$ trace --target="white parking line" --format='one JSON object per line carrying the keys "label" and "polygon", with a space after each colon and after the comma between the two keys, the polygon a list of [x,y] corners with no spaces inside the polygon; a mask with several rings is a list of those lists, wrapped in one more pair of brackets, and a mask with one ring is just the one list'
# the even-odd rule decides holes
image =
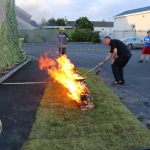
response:
{"label": "white parking line", "polygon": [[0,135],[2,132],[2,121],[0,119]]}
{"label": "white parking line", "polygon": [[10,83],[0,83],[3,85],[29,85],[42,84],[46,84],[46,82],[20,82],[12,83],[14,82]]}

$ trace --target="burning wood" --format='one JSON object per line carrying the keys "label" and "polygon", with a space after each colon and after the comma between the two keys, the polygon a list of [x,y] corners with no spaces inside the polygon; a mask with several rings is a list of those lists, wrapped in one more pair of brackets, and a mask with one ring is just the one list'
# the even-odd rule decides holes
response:
{"label": "burning wood", "polygon": [[95,109],[93,108],[95,107],[94,104],[93,98],[86,84],[86,79],[84,78],[79,79],[75,80],[79,82],[83,85],[85,85],[85,89],[83,94],[82,92],[80,99],[81,101],[80,106],[81,110]]}
{"label": "burning wood", "polygon": [[67,57],[66,55],[63,55],[55,59],[55,60],[50,58],[45,55],[45,56],[40,58],[39,61],[39,66],[41,70],[45,70],[48,72],[49,76],[53,78],[56,81],[63,85],[68,91],[67,96],[68,96],[73,100],[80,104],[81,108],[81,110],[90,109],[94,108],[93,99],[89,90],[87,87],[85,80],[78,72],[74,65],[73,65]]}

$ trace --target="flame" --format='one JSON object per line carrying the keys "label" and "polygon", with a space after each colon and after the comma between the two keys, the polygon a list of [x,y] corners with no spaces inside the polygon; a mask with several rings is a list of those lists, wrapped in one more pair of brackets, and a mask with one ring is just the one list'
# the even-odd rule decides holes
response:
{"label": "flame", "polygon": [[76,102],[80,103],[80,98],[82,94],[83,93],[84,93],[86,87],[85,86],[85,85],[80,82],[77,81],[77,79],[83,79],[83,77],[78,74],[75,70],[74,71],[75,67],[67,57],[66,55],[62,55],[56,59],[55,60],[46,56],[40,58],[39,62],[39,66],[41,70],[47,70],[48,74],[56,81],[63,85],[64,87],[68,89],[68,91],[67,95],[73,100],[78,101]]}

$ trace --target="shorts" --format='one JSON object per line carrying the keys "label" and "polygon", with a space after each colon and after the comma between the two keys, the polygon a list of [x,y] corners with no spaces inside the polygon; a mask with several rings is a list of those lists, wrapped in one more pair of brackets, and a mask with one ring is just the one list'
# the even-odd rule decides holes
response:
{"label": "shorts", "polygon": [[146,54],[150,55],[150,47],[144,47],[142,50],[142,54]]}

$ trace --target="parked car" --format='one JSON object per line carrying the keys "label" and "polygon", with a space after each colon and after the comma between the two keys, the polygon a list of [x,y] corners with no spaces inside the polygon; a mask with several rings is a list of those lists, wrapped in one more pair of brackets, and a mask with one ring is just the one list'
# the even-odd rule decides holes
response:
{"label": "parked car", "polygon": [[129,37],[131,38],[125,38],[121,40],[123,43],[124,41],[124,44],[129,48],[127,49],[141,48],[143,47],[144,43],[143,39],[139,38],[135,38]]}

